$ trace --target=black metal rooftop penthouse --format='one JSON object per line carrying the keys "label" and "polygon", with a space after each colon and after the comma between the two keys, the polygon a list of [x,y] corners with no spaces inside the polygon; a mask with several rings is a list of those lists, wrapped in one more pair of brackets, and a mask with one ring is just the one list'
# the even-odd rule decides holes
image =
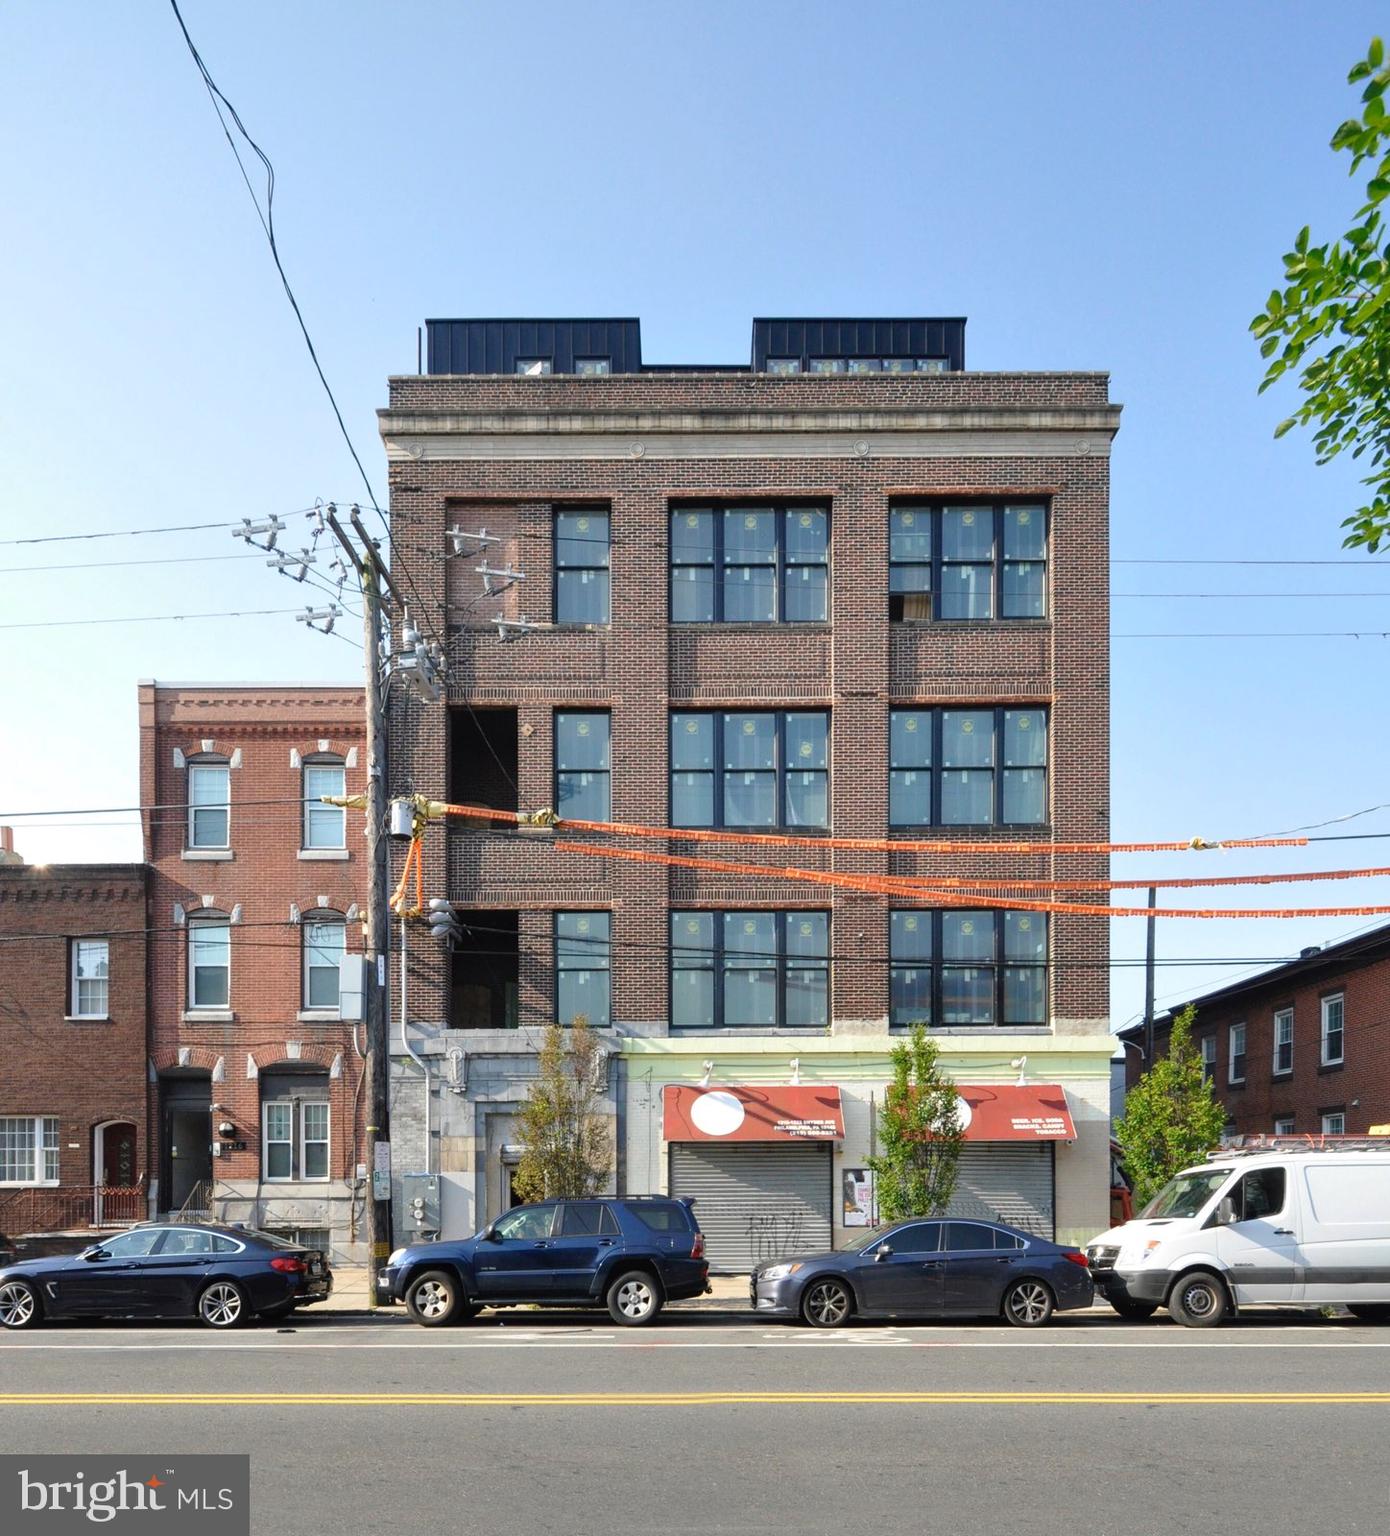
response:
{"label": "black metal rooftop penthouse", "polygon": [[750,362],[735,364],[682,363],[644,364],[638,318],[549,319],[428,319],[428,374],[563,375],[736,372],[783,374],[857,374],[959,371],[964,369],[964,318],[757,318],[753,320]]}

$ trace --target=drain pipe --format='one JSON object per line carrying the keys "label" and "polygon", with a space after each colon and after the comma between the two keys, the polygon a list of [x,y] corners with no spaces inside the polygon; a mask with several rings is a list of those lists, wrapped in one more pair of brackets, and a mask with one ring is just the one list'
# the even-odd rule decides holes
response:
{"label": "drain pipe", "polygon": [[432,1173],[431,1086],[431,1073],[428,1063],[415,1049],[408,1038],[407,1027],[407,970],[406,921],[403,915],[401,919],[400,966],[400,1037],[403,1048],[420,1069],[423,1075],[424,1105],[425,1173]]}

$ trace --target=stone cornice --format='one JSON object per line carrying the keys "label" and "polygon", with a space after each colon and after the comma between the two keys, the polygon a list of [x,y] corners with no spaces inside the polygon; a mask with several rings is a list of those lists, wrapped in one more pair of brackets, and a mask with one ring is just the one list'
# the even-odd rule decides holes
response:
{"label": "stone cornice", "polygon": [[1084,408],[1019,408],[796,410],[700,409],[525,412],[385,410],[378,412],[380,431],[390,460],[448,459],[495,460],[615,458],[827,458],[1072,455],[1105,457],[1119,425],[1120,406]]}

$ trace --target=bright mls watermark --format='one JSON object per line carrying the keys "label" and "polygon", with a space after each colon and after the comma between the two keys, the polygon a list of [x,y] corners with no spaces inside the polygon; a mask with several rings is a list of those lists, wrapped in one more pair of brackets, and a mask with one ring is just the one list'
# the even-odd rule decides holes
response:
{"label": "bright mls watermark", "polygon": [[250,1478],[248,1455],[187,1455],[75,1456],[71,1455],[0,1455],[0,1531],[17,1535],[65,1536],[98,1528],[111,1533],[160,1532],[176,1536],[250,1536]]}

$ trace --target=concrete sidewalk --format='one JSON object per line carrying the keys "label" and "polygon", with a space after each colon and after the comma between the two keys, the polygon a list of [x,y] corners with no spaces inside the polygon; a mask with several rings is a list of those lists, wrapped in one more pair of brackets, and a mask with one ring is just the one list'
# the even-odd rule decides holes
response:
{"label": "concrete sidewalk", "polygon": [[[327,1303],[314,1303],[310,1310],[315,1314],[334,1312],[359,1313],[369,1310],[368,1273],[366,1266],[345,1265],[333,1267],[334,1289]],[[699,1308],[726,1310],[733,1308],[747,1308],[749,1279],[744,1276],[711,1276],[712,1293],[695,1300],[672,1304],[682,1309]]]}

